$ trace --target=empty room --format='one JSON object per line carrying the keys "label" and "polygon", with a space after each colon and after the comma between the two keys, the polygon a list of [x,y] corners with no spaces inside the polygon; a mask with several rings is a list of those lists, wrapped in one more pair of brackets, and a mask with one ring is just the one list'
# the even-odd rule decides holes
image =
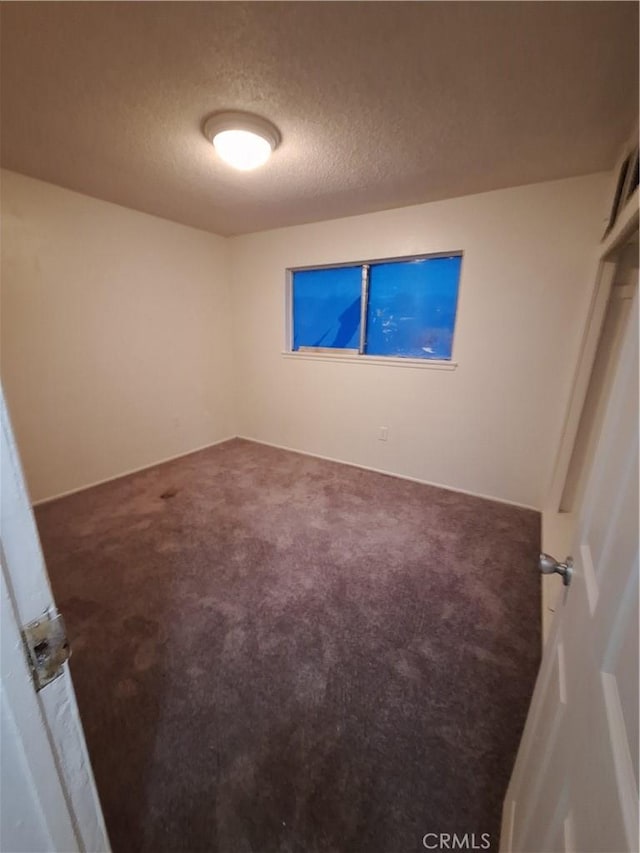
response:
{"label": "empty room", "polygon": [[638,853],[638,4],[631,2],[211,2],[1,2],[1,604],[2,696],[0,853],[400,853],[458,850],[546,853]]}

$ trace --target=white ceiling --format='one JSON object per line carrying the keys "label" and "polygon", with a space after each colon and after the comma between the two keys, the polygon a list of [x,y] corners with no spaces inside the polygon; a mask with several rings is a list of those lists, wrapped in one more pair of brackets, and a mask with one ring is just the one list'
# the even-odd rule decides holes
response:
{"label": "white ceiling", "polygon": [[[634,2],[378,2],[66,3],[2,3],[2,166],[84,193],[224,235],[337,217],[611,168],[619,145],[632,129],[638,102],[638,5]],[[267,165],[254,173],[237,173],[220,163],[200,131],[204,116],[226,108],[254,111],[278,124],[284,142]]]}

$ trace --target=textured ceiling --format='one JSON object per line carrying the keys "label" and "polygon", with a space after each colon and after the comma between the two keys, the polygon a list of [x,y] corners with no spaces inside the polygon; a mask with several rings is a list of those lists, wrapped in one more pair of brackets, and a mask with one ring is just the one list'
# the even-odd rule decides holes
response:
{"label": "textured ceiling", "polygon": [[[97,197],[225,235],[354,214],[609,168],[633,125],[638,98],[638,5],[633,2],[414,2],[332,3],[328,2],[6,3],[2,3],[2,166]],[[237,173],[220,163],[201,132],[202,119],[213,111],[239,108],[265,115],[279,126],[284,140],[269,164],[254,173]]]}

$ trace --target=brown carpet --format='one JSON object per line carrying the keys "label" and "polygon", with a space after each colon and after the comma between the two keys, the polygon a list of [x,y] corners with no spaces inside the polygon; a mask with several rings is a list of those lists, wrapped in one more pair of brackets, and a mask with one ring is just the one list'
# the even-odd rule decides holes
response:
{"label": "brown carpet", "polygon": [[207,851],[211,853],[403,853],[422,850],[425,832],[490,833],[497,851],[501,807],[539,663],[539,514],[239,440],[233,441],[40,507],[36,515],[57,601],[67,620],[73,651],[71,667],[109,833],[115,851]]}

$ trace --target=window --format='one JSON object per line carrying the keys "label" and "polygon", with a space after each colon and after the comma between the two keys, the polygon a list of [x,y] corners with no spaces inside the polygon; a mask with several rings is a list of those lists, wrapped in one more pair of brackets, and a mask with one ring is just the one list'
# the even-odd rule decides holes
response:
{"label": "window", "polygon": [[462,255],[419,257],[352,265],[293,270],[291,277],[292,332],[291,349],[295,352],[333,353],[433,360],[451,360]]}

